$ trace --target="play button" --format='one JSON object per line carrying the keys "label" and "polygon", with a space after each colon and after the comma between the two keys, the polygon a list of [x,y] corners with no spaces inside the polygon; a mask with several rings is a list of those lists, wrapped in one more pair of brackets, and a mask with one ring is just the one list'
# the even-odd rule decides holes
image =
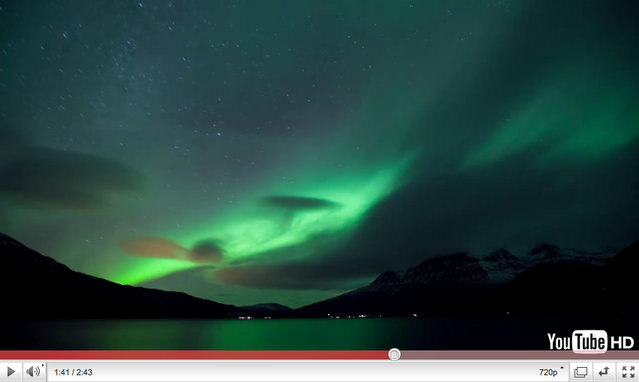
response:
{"label": "play button", "polygon": [[22,377],[23,363],[0,363],[0,382],[14,382],[12,381],[18,382],[22,381]]}

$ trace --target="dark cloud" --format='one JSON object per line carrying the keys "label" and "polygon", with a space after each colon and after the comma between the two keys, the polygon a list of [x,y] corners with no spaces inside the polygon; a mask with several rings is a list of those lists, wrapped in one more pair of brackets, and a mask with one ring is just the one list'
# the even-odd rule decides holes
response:
{"label": "dark cloud", "polygon": [[91,211],[96,210],[105,205],[106,201],[103,196],[92,192],[80,189],[70,188],[66,185],[58,184],[54,182],[44,186],[41,179],[38,179],[19,176],[13,176],[8,172],[4,172],[0,171],[0,177],[6,176],[0,183],[0,191],[11,198],[11,201],[16,205],[27,208],[40,209],[57,209]]}
{"label": "dark cloud", "polygon": [[188,257],[189,261],[196,263],[219,263],[223,261],[224,257],[224,250],[221,246],[219,242],[214,240],[210,240],[197,243],[191,250]]}
{"label": "dark cloud", "polygon": [[304,211],[310,211],[332,209],[340,207],[340,204],[326,199],[292,196],[270,196],[262,199],[262,202],[270,206],[281,208],[287,210],[299,212]]}
{"label": "dark cloud", "polygon": [[25,145],[0,170],[0,191],[23,205],[39,208],[76,209],[92,210],[105,206],[110,196],[117,193],[122,194],[143,191],[145,184],[145,177],[131,168],[113,161],[87,154]]}

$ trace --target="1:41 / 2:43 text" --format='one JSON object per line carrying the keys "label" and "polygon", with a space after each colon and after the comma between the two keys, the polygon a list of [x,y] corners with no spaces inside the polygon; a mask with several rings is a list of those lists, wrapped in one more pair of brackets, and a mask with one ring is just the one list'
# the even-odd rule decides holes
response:
{"label": "1:41 / 2:43 text", "polygon": [[91,376],[92,374],[92,369],[55,369],[53,373],[57,376]]}

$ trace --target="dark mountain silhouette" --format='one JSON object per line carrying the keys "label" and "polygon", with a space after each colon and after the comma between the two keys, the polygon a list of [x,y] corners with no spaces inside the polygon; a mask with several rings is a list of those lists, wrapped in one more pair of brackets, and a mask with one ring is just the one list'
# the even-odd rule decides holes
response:
{"label": "dark mountain silhouette", "polygon": [[637,272],[639,269],[639,241],[621,251],[604,266],[601,278],[603,281],[602,290],[602,298],[601,302],[613,306],[615,311],[624,316],[635,316],[639,315],[637,307],[637,297],[639,294],[639,283],[637,280]]}
{"label": "dark mountain silhouette", "polygon": [[603,313],[619,317],[624,317],[638,314],[635,305],[630,302],[631,296],[636,296],[639,291],[639,284],[636,280],[636,272],[639,266],[639,242],[622,250],[603,265],[599,266],[572,260],[555,261],[535,265],[519,274],[500,291],[496,300],[509,311],[526,312],[550,312],[580,314],[586,313],[593,314]]}
{"label": "dark mountain silhouette", "polygon": [[233,318],[250,316],[280,318],[373,315],[450,314],[531,314],[544,313],[570,315],[603,314],[619,320],[637,316],[636,302],[630,298],[637,295],[636,271],[639,266],[639,242],[612,256],[613,250],[591,253],[542,244],[520,258],[502,249],[481,257],[460,253],[430,259],[410,269],[383,273],[369,285],[336,297],[293,310],[280,304],[270,303],[239,307],[197,298],[182,293],[122,285],[74,271],[50,258],[42,255],[0,232],[0,287],[3,292],[3,306],[10,309],[12,318]]}
{"label": "dark mountain silhouette", "polygon": [[454,254],[431,259],[409,270],[384,273],[369,285],[330,299],[299,308],[297,312],[304,316],[406,315],[411,314],[475,314],[480,313],[495,314],[516,313],[537,314],[602,314],[623,317],[635,314],[634,306],[629,300],[629,296],[637,294],[638,285],[633,276],[639,265],[639,242],[626,248],[613,257],[613,250],[609,249],[592,254],[572,249],[563,250],[554,245],[544,244],[537,246],[522,258],[518,257],[503,249],[495,251],[482,258],[473,257],[467,254]]}
{"label": "dark mountain silhouette", "polygon": [[596,311],[595,296],[599,296],[604,284],[602,278],[602,267],[571,260],[562,260],[557,262],[537,264],[525,270],[517,276],[502,289],[496,292],[495,304],[499,304],[501,310],[512,312],[523,312],[527,313],[540,312],[570,313],[589,312]]}
{"label": "dark mountain silhouette", "polygon": [[6,235],[0,233],[0,288],[3,292],[3,307],[9,310],[12,318],[153,318],[157,317],[170,318],[195,318],[199,317],[220,318],[232,318],[247,313],[239,308],[193,297],[183,293],[166,291],[121,285],[74,271],[50,258],[42,255]]}
{"label": "dark mountain silhouette", "polygon": [[405,271],[386,272],[373,281],[370,285],[331,299],[298,309],[300,314],[323,315],[359,315],[363,314],[382,315],[401,315],[420,314],[431,312],[459,313],[471,308],[466,303],[480,299],[497,286],[491,281],[489,272],[483,267],[481,261],[465,253],[458,253],[428,260]]}
{"label": "dark mountain silhouette", "polygon": [[404,271],[385,272],[369,285],[330,299],[297,309],[300,315],[317,316],[337,315],[342,316],[373,315],[399,315],[420,314],[430,312],[460,312],[471,308],[461,303],[470,302],[488,294],[496,286],[491,282],[489,272],[483,267],[480,260],[465,253],[458,253],[428,260],[414,267]]}
{"label": "dark mountain silhouette", "polygon": [[249,310],[265,311],[269,311],[274,312],[272,311],[285,312],[289,312],[293,311],[293,309],[283,305],[276,303],[261,303],[263,304],[258,304],[247,306],[243,306],[242,309]]}
{"label": "dark mountain silhouette", "polygon": [[273,316],[281,318],[288,317],[294,317],[295,313],[294,309],[277,303],[263,303],[247,306],[242,306],[241,308],[246,311],[257,317],[273,317]]}
{"label": "dark mountain silhouette", "polygon": [[542,260],[549,259],[556,259],[560,258],[562,252],[560,248],[555,245],[547,244],[542,244],[530,250],[529,255],[533,255]]}

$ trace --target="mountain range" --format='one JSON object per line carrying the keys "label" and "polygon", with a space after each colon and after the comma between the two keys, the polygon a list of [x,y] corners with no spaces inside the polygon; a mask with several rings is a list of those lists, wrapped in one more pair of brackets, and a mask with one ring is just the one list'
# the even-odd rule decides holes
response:
{"label": "mountain range", "polygon": [[[635,306],[627,300],[631,294],[637,295],[636,271],[639,267],[639,242],[619,251],[611,247],[594,253],[547,244],[537,246],[524,255],[515,255],[502,248],[481,256],[459,253],[429,259],[410,269],[382,273],[370,285],[295,310],[275,303],[238,307],[193,297],[183,293],[121,285],[72,270],[52,259],[40,254],[8,236],[0,233],[0,287],[5,297],[4,306],[13,307],[11,316],[29,318],[183,318],[292,317],[327,317],[372,315],[395,316],[433,314],[465,314],[546,313],[577,314],[602,312],[624,316],[636,314]],[[597,302],[605,303],[608,308],[604,309]]]}
{"label": "mountain range", "polygon": [[254,315],[265,314],[272,313],[270,314],[276,315],[291,314],[295,310],[291,308],[277,303],[261,303],[263,304],[258,304],[247,306],[240,307],[243,309],[254,314]]}
{"label": "mountain range", "polygon": [[[616,281],[605,277],[614,266],[606,266],[618,254],[616,249],[609,247],[597,252],[587,252],[571,248],[563,249],[551,244],[540,244],[524,255],[517,256],[502,248],[482,256],[475,256],[465,253],[457,253],[429,259],[414,267],[401,271],[385,272],[375,279],[371,284],[333,298],[298,309],[298,313],[321,316],[392,315],[457,313],[499,313],[524,311],[537,312],[579,312],[582,306],[566,307],[553,305],[533,306],[529,298],[533,295],[546,299],[574,293],[573,289],[562,280],[567,280],[591,294],[604,288],[603,284]],[[579,280],[580,276],[586,277],[587,281]],[[632,251],[634,247],[629,247],[624,251]],[[584,308],[592,306],[589,302]]]}

